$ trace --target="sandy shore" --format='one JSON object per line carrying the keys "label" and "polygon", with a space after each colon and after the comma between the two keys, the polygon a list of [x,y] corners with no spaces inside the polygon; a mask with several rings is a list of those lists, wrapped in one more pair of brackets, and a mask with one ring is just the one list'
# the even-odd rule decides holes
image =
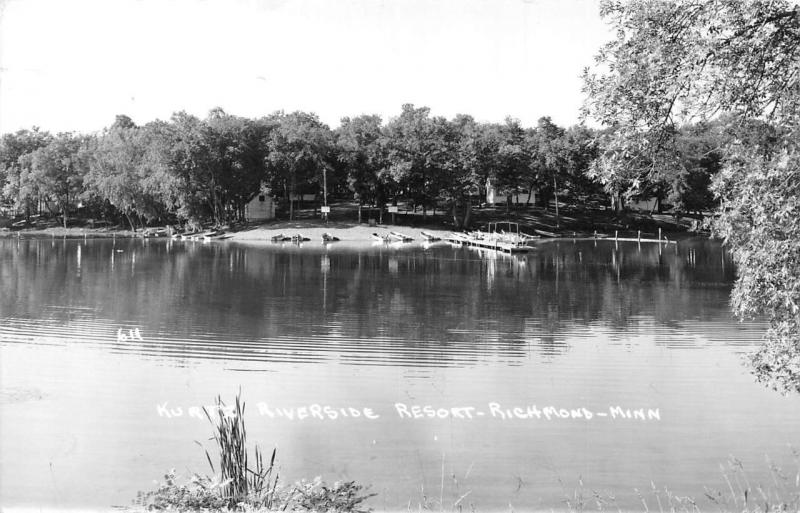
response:
{"label": "sandy shore", "polygon": [[[418,241],[422,241],[421,230],[442,237],[449,234],[449,230],[429,228],[422,229],[399,225],[388,225],[370,226],[366,224],[344,223],[331,223],[327,225],[317,221],[299,220],[301,221],[283,221],[271,222],[260,226],[242,229],[237,231],[228,231],[228,236],[222,240],[249,242],[271,242],[273,236],[282,234],[288,237],[300,234],[314,242],[322,242],[322,233],[327,233],[345,242],[373,242],[372,233],[384,236],[391,231],[400,232]],[[26,229],[19,231],[0,230],[0,237],[18,237],[16,236],[43,238],[83,238],[140,237],[141,233],[123,229],[100,229],[84,227],[72,227],[65,229],[61,227]]]}
{"label": "sandy shore", "polygon": [[338,238],[343,242],[354,243],[373,243],[372,233],[384,236],[393,230],[408,236],[417,241],[423,241],[421,230],[442,238],[451,231],[438,229],[422,229],[396,225],[388,225],[370,226],[366,224],[342,224],[336,223],[324,224],[310,223],[306,221],[281,221],[232,233],[228,240],[253,242],[257,241],[270,242],[274,236],[282,234],[289,237],[298,234],[308,238],[313,242],[321,242],[323,233],[327,233]]}

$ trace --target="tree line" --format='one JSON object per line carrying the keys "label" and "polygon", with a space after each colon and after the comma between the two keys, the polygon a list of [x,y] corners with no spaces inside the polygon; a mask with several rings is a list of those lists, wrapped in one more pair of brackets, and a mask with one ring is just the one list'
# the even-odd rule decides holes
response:
{"label": "tree line", "polygon": [[533,197],[544,208],[553,200],[584,205],[588,197],[619,210],[627,200],[650,196],[674,206],[680,213],[711,209],[715,201],[707,186],[719,167],[719,159],[712,149],[720,135],[713,125],[688,125],[681,130],[683,148],[671,171],[649,181],[640,176],[610,178],[597,163],[608,153],[614,130],[597,130],[581,125],[563,128],[543,116],[534,127],[525,127],[511,117],[500,123],[482,123],[465,114],[449,119],[431,115],[429,108],[407,105],[385,124],[377,114],[343,118],[339,127],[332,129],[310,112],[277,113],[254,119],[236,116],[214,108],[204,120],[184,112],[175,113],[168,121],[157,120],[138,127],[128,116],[119,115],[111,126],[96,134],[50,133],[34,128],[3,135],[0,139],[0,207],[28,216],[43,211],[61,215],[64,224],[79,209],[87,218],[122,219],[134,230],[152,222],[180,222],[226,224],[244,220],[245,205],[257,194],[272,194],[293,218],[297,196],[311,193],[321,200],[349,200],[374,209],[401,202],[425,214],[446,208],[456,228],[469,226],[473,203],[485,199],[488,184],[510,204],[512,194]]}

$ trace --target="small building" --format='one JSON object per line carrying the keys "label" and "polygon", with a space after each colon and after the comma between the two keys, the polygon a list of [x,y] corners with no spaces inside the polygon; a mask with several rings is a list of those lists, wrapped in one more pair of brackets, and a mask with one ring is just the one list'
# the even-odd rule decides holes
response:
{"label": "small building", "polygon": [[263,191],[258,192],[245,207],[245,219],[248,221],[262,221],[274,219],[276,207],[273,197]]}
{"label": "small building", "polygon": [[[491,180],[487,180],[486,187],[486,203],[489,205],[504,205],[507,201],[507,195],[502,194],[498,194]],[[538,191],[534,189],[532,192],[517,192],[510,195],[512,205],[513,204],[524,204],[528,203],[536,205],[537,195]]]}

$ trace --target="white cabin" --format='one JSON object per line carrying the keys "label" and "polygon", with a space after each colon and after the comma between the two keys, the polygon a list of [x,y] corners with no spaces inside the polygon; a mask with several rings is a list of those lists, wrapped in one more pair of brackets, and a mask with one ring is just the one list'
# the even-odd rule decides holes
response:
{"label": "white cabin", "polygon": [[261,221],[274,219],[276,207],[275,203],[272,197],[264,192],[259,192],[245,207],[245,219],[248,221]]}

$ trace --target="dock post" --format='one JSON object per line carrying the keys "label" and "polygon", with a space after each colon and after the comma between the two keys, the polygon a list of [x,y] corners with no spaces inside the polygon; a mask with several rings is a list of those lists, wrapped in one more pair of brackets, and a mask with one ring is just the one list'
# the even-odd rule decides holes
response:
{"label": "dock post", "polygon": [[658,233],[658,237],[660,243],[662,239],[662,230],[659,226]]}
{"label": "dock post", "polygon": [[638,230],[637,235],[637,242],[640,243],[641,241],[641,230]]}
{"label": "dock post", "polygon": [[593,236],[595,240],[597,237],[597,232],[598,231],[594,230],[594,233]]}
{"label": "dock post", "polygon": [[618,239],[618,230],[615,230],[615,243]]}

